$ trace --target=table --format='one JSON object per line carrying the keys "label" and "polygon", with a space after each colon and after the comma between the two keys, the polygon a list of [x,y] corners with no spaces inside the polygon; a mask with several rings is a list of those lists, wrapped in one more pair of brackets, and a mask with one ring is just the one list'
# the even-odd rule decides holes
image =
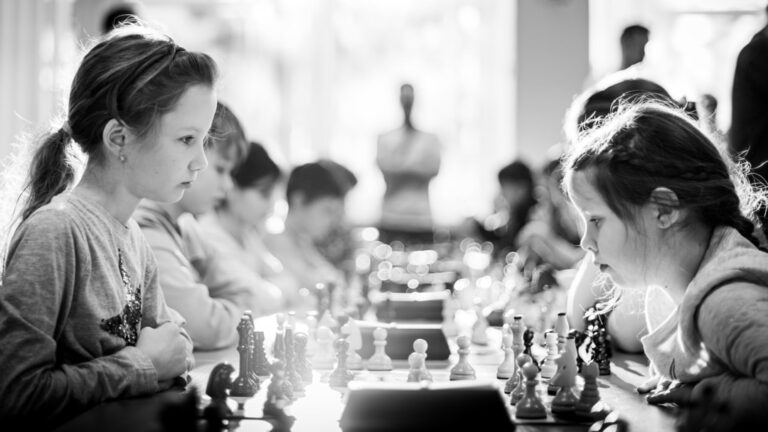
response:
{"label": "table", "polygon": [[[675,411],[669,408],[648,405],[643,396],[636,393],[635,387],[644,381],[647,375],[647,363],[644,356],[616,353],[612,359],[612,375],[599,377],[598,382],[602,399],[619,412],[621,418],[629,424],[630,430],[674,431]],[[135,432],[162,430],[157,418],[164,403],[179,401],[185,393],[178,391],[170,391],[147,397],[105,403],[81,415],[57,430],[62,431],[78,431],[101,430],[108,424],[110,430]],[[327,385],[327,377],[330,371],[316,371],[313,383],[307,386],[306,395],[289,406],[288,412],[297,418],[292,431],[332,432],[340,431],[338,420],[341,416],[344,406],[343,394]],[[469,361],[475,368],[479,381],[496,383],[501,391],[504,381],[496,379],[495,373],[503,355],[499,348],[500,332],[493,327],[490,331],[491,341],[488,347],[473,346]],[[191,372],[192,384],[203,393],[210,373],[216,364],[226,361],[238,368],[239,358],[237,351],[233,348],[226,350],[196,353],[197,366]],[[406,381],[408,370],[406,361],[394,361],[395,370],[391,372],[381,372],[357,371],[356,380],[371,381]],[[585,431],[589,425],[561,425],[543,424],[539,420],[516,421],[518,431]],[[448,361],[428,361],[427,365],[436,381],[448,381],[450,369],[457,360],[455,350]],[[267,382],[263,382],[260,391],[245,404],[245,415],[259,418],[265,398]],[[237,430],[242,431],[267,431],[271,429],[270,425],[261,421],[243,420]],[[203,404],[208,405],[207,396],[203,395]],[[503,398],[508,404],[508,395]]]}

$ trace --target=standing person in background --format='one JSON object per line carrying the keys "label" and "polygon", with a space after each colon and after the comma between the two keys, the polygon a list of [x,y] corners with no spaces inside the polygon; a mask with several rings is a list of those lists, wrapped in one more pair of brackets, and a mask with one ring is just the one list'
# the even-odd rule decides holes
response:
{"label": "standing person in background", "polygon": [[[750,182],[759,187],[763,187],[768,181],[768,24],[761,29],[739,53],[735,70],[732,91],[732,112],[731,125],[729,133],[729,149],[732,155],[742,155],[751,165]],[[761,209],[759,213],[764,232],[768,233],[768,218],[766,214],[767,209]],[[768,5],[765,10],[768,14]]]}
{"label": "standing person in background", "polygon": [[382,215],[380,225],[382,238],[384,242],[398,239],[429,243],[433,241],[433,221],[430,203],[429,186],[432,179],[438,174],[441,163],[441,145],[436,135],[419,130],[413,125],[411,116],[414,99],[414,88],[409,84],[403,84],[400,89],[400,103],[403,109],[404,121],[403,126],[379,136],[377,146],[377,164],[382,173],[386,185],[386,189],[382,204]]}
{"label": "standing person in background", "polygon": [[197,350],[213,350],[235,345],[238,337],[236,328],[244,310],[251,310],[255,316],[268,314],[279,310],[282,305],[281,293],[271,284],[266,284],[250,270],[246,271],[216,252],[209,240],[205,238],[195,217],[210,212],[232,187],[231,171],[234,164],[240,158],[246,143],[240,122],[227,107],[218,103],[207,150],[209,168],[201,173],[180,201],[173,203],[143,201],[134,215],[158,260],[160,283],[169,305],[180,313],[187,320],[187,329]]}
{"label": "standing person in background", "polygon": [[645,48],[649,41],[650,31],[644,26],[635,24],[626,27],[622,32],[620,37],[621,53],[622,57],[620,70],[624,70],[639,64],[645,60]]}
{"label": "standing person in background", "polygon": [[[168,202],[178,201],[207,163],[203,146],[215,112],[217,66],[209,56],[184,50],[167,37],[136,26],[128,26],[110,33],[86,54],[73,79],[66,122],[59,129],[45,137],[34,155],[27,185],[28,197],[7,254],[0,292],[0,424],[13,430],[16,423],[30,430],[50,428],[106,400],[144,395],[170,387],[173,381],[193,366],[192,345],[178,315],[167,307],[159,283],[157,263],[136,222],[129,217],[142,198]],[[75,141],[87,156],[87,164],[78,185],[70,189],[76,175],[68,147]]]}
{"label": "standing person in background", "polygon": [[238,263],[247,271],[253,272],[255,277],[263,278],[282,292],[283,302],[282,309],[294,307],[284,300],[296,297],[300,285],[297,279],[285,270],[283,265],[267,248],[264,242],[266,219],[272,214],[274,205],[274,190],[281,177],[280,169],[260,143],[250,142],[244,156],[235,166],[232,172],[234,187],[227,192],[226,199],[219,202],[214,211],[202,215],[199,219],[203,235],[216,250],[216,254],[234,265]]}

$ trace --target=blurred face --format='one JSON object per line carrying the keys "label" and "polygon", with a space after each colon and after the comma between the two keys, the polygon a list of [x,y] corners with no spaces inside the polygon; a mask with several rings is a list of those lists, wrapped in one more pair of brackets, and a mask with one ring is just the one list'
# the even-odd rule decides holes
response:
{"label": "blurred face", "polygon": [[647,259],[645,238],[633,227],[627,224],[616,215],[593,186],[588,170],[575,172],[570,178],[570,182],[567,186],[572,200],[582,221],[584,229],[581,241],[581,247],[592,254],[595,265],[603,272],[608,274],[618,285],[639,287],[644,286],[646,279]]}
{"label": "blurred face", "polygon": [[227,193],[233,186],[232,180],[230,175],[234,164],[214,148],[207,153],[209,164],[209,168],[201,172],[197,179],[185,194],[178,204],[182,211],[198,215],[206,213],[212,210],[216,204],[225,199]]}
{"label": "blurred face", "polygon": [[343,221],[345,212],[343,199],[335,197],[321,197],[309,203],[304,203],[300,196],[291,205],[291,212],[298,218],[303,230],[314,240],[320,240],[327,236],[333,229]]}
{"label": "blurred face", "polygon": [[216,107],[216,95],[214,90],[207,86],[197,85],[189,88],[181,97],[173,110],[163,115],[149,134],[141,138],[128,134],[123,152],[127,159],[122,164],[124,171],[126,187],[132,195],[139,199],[145,198],[161,202],[176,202],[181,198],[185,190],[189,189],[201,171],[205,169],[208,164],[204,150],[205,139],[212,123]]}
{"label": "blurred face", "polygon": [[274,181],[271,179],[264,179],[257,182],[253,185],[245,188],[235,187],[229,192],[227,200],[229,210],[242,222],[250,226],[256,227],[260,226],[273,211],[274,203]]}
{"label": "blurred face", "polygon": [[515,208],[519,206],[528,199],[529,189],[525,182],[515,182],[505,181],[500,184],[501,194],[503,198],[510,208]]}

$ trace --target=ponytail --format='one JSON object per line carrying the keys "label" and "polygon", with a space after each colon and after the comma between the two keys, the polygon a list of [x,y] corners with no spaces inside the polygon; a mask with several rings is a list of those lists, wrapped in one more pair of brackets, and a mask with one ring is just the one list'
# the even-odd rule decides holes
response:
{"label": "ponytail", "polygon": [[74,180],[75,170],[68,158],[67,146],[72,140],[67,123],[57,131],[45,137],[31,160],[29,179],[24,189],[30,192],[22,214],[22,222],[39,208],[49,203],[53,197],[67,190]]}

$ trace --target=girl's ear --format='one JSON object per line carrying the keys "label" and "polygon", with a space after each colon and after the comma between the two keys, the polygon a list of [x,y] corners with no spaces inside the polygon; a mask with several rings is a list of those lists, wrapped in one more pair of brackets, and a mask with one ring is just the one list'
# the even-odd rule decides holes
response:
{"label": "girl's ear", "polygon": [[679,208],[679,201],[675,192],[665,187],[657,187],[651,192],[650,201],[653,207],[654,215],[658,227],[662,229],[666,229],[672,226],[679,220],[681,216]]}
{"label": "girl's ear", "polygon": [[102,139],[106,150],[108,153],[119,159],[124,150],[128,132],[127,128],[116,119],[110,119],[104,127]]}

